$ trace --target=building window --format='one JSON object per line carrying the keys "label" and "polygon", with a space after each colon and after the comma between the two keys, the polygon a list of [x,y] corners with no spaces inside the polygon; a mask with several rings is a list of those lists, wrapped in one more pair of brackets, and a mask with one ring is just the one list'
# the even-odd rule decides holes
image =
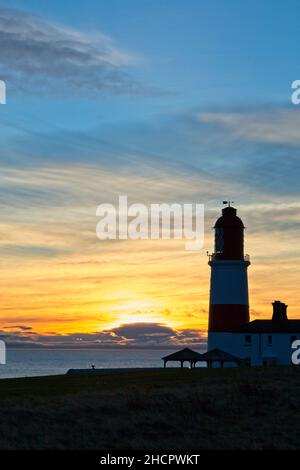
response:
{"label": "building window", "polygon": [[297,340],[297,336],[293,336],[295,335],[291,336],[290,340],[291,342],[291,346],[293,342]]}
{"label": "building window", "polygon": [[272,346],[272,337],[270,334],[268,337],[268,346]]}
{"label": "building window", "polygon": [[251,335],[246,335],[245,338],[245,345],[247,346],[251,346]]}

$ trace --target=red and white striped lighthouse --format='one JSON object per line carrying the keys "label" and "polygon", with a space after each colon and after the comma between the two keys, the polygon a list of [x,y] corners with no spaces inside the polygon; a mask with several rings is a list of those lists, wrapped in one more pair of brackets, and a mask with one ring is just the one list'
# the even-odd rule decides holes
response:
{"label": "red and white striped lighthouse", "polygon": [[241,324],[249,322],[249,303],[248,286],[247,269],[250,264],[249,258],[244,256],[244,225],[241,219],[237,215],[237,210],[229,204],[228,206],[222,210],[222,215],[217,221],[214,227],[215,233],[215,252],[210,256],[209,263],[211,270],[210,297],[208,339],[208,348],[211,349],[222,346],[224,333],[228,333],[233,328]]}

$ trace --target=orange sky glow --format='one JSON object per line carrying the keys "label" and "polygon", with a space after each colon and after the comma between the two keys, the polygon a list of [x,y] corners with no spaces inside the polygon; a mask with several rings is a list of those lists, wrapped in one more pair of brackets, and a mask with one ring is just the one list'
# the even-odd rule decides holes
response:
{"label": "orange sky glow", "polygon": [[[86,203],[91,194],[83,186],[82,193],[83,203],[75,200],[70,207],[57,209],[51,206],[45,210],[29,207],[29,216],[22,214],[18,223],[13,222],[10,215],[2,226],[2,244],[12,249],[2,258],[0,274],[2,323],[8,328],[17,325],[28,325],[41,334],[91,333],[111,329],[129,323],[157,323],[167,325],[174,329],[206,329],[208,320],[209,280],[210,271],[207,262],[206,250],[213,251],[213,225],[221,210],[221,205],[208,208],[206,215],[205,246],[200,252],[189,252],[184,249],[184,241],[173,240],[99,241],[95,233],[96,219],[94,215],[93,197]],[[299,303],[298,282],[300,271],[300,263],[296,261],[298,255],[292,251],[295,241],[291,232],[267,230],[268,224],[272,224],[273,205],[269,203],[262,207],[241,204],[237,211],[246,226],[245,252],[250,254],[252,263],[249,272],[251,318],[271,318],[271,301],[279,299],[289,304],[289,317],[297,316]],[[254,216],[255,212],[264,212],[260,222]],[[30,216],[39,220],[39,224],[29,221]],[[277,213],[284,214],[284,206]]]}

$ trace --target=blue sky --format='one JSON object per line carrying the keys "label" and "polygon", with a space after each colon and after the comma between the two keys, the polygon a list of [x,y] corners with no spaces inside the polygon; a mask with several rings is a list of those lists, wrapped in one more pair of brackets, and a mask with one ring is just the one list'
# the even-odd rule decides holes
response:
{"label": "blue sky", "polygon": [[[291,103],[291,83],[300,77],[300,66],[297,56],[300,5],[296,0],[283,2],[262,1],[126,0],[45,1],[41,0],[0,1],[0,76],[7,84],[7,104],[0,107],[0,251],[2,262],[3,311],[13,311],[13,317],[5,316],[5,323],[18,322],[45,334],[37,307],[30,302],[40,290],[34,287],[38,270],[44,273],[41,283],[61,277],[61,263],[73,270],[74,296],[52,291],[52,285],[44,295],[53,307],[48,319],[49,325],[59,309],[70,305],[81,322],[83,300],[75,298],[86,279],[92,277],[97,288],[99,280],[96,261],[99,256],[106,267],[114,259],[113,269],[120,284],[125,283],[134,261],[125,268],[129,248],[126,244],[100,247],[95,238],[95,207],[102,202],[115,202],[118,194],[127,194],[133,202],[204,202],[206,209],[206,250],[212,247],[212,225],[220,210],[221,201],[229,197],[236,202],[248,228],[247,247],[254,258],[252,305],[255,315],[268,311],[270,303],[282,293],[295,315],[299,304],[300,251],[297,242],[300,232],[299,197],[300,107]],[[137,293],[131,292],[132,305],[136,305],[135,296],[143,295],[144,305],[152,305],[147,295],[158,298],[163,287],[166,299],[162,307],[162,322],[172,320],[172,327],[204,328],[208,290],[208,276],[205,251],[196,259],[189,258],[182,273],[177,273],[176,288],[170,293],[164,277],[160,287],[153,284],[166,271],[171,277],[183,254],[170,244],[162,258],[147,245],[139,245],[135,254],[140,271],[136,276]],[[90,307],[84,330],[94,327],[97,308]],[[284,279],[270,276],[270,269],[278,270],[278,266],[285,267]],[[149,264],[156,274],[150,283],[145,272]],[[116,311],[112,308],[113,327],[120,325]],[[172,309],[172,296],[178,296],[176,311]],[[150,317],[156,324],[160,315],[152,311]],[[112,327],[103,316],[102,330]],[[83,272],[84,264],[93,270],[93,275]],[[77,332],[66,328],[69,320],[65,320],[64,333]],[[109,287],[103,280],[104,295]],[[120,250],[120,262],[114,250]],[[142,319],[147,322],[147,308]],[[138,283],[143,280],[146,292]],[[120,294],[111,291],[112,299]],[[111,300],[106,299],[103,312]],[[69,277],[61,283],[68,286]],[[192,313],[199,308],[199,316]],[[182,282],[186,287],[180,293]]]}
{"label": "blue sky", "polygon": [[105,123],[151,120],[155,115],[179,113],[193,107],[248,105],[262,103],[289,103],[290,83],[300,73],[297,59],[298,17],[299,6],[296,1],[287,1],[284,5],[278,2],[264,1],[243,2],[239,1],[223,1],[202,2],[190,0],[185,2],[175,0],[150,2],[137,0],[88,1],[37,1],[36,0],[0,2],[5,6],[18,8],[38,16],[51,24],[58,24],[89,34],[101,32],[107,35],[114,41],[117,48],[128,50],[134,58],[127,70],[133,80],[138,80],[146,87],[157,89],[158,95],[155,99],[151,92],[130,96],[95,96],[91,99],[83,93],[75,98],[69,97],[63,100],[46,97],[41,101],[33,96],[21,99],[10,93],[10,113],[23,114],[26,105],[26,122],[28,126],[34,120],[34,127],[46,128],[54,118],[56,124],[68,128],[86,128]]}
{"label": "blue sky", "polygon": [[[196,158],[208,144],[210,151],[219,154],[224,138],[234,161],[239,144],[225,126],[211,122],[195,130],[196,116],[209,112],[258,112],[264,121],[273,115],[274,106],[296,112],[290,101],[290,84],[300,73],[296,48],[298,34],[297,1],[289,1],[283,5],[269,1],[260,2],[221,1],[203,2],[121,0],[73,2],[55,0],[51,2],[29,0],[1,2],[2,7],[16,8],[5,13],[9,16],[20,11],[32,16],[28,21],[41,31],[45,28],[58,28],[63,40],[69,41],[69,32],[82,35],[94,50],[110,47],[118,56],[114,72],[121,77],[109,77],[103,90],[95,89],[95,78],[91,78],[91,70],[84,61],[74,68],[74,81],[70,84],[71,68],[60,66],[69,60],[62,49],[54,49],[55,33],[47,39],[49,47],[39,56],[32,44],[41,44],[32,31],[27,32],[26,40],[4,47],[11,36],[4,37],[2,42],[3,50],[10,57],[0,68],[7,84],[9,106],[2,107],[2,128],[0,132],[9,149],[2,158],[14,164],[16,158],[29,165],[37,147],[41,160],[41,140],[45,144],[43,162],[48,157],[68,161],[70,157],[78,160],[77,151],[94,162],[98,147],[105,140],[104,147],[114,147],[118,141],[119,149],[111,150],[118,162],[121,153],[137,151],[142,155],[151,149],[151,156],[164,160],[184,160],[184,164],[194,167],[195,159],[207,170],[207,159]],[[95,144],[88,158],[85,150],[77,148],[76,133],[88,133],[91,137],[84,146]],[[186,154],[180,158],[173,154],[173,146]],[[24,158],[20,156],[19,147],[28,149]],[[53,153],[53,148],[63,142],[60,152]],[[199,140],[201,132],[206,136],[200,147]],[[33,73],[27,65],[33,63],[35,67]],[[213,141],[207,138],[209,133],[213,134]],[[273,151],[270,144],[265,152]],[[71,49],[76,49],[75,39]],[[215,135],[222,141],[216,142]],[[176,136],[172,133],[175,126]]]}
{"label": "blue sky", "polygon": [[[166,171],[170,168],[180,174],[205,176],[218,182],[221,187],[233,181],[244,186],[245,194],[237,194],[239,203],[269,200],[298,193],[299,109],[291,103],[291,83],[300,76],[300,65],[297,59],[298,19],[299,5],[297,1],[280,2],[262,1],[213,1],[209,2],[169,0],[165,1],[118,0],[54,1],[1,1],[0,76],[7,82],[7,105],[0,107],[2,122],[0,133],[2,139],[1,160],[5,168],[41,167],[68,164],[133,168],[141,173],[149,171],[149,167]],[[208,199],[203,195],[206,205],[223,198],[223,194],[214,194]],[[7,195],[8,187],[1,190]]]}

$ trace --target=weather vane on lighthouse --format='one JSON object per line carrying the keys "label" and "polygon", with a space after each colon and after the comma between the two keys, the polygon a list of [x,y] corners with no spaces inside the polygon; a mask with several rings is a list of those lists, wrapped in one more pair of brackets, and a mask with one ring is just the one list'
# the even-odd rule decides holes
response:
{"label": "weather vane on lighthouse", "polygon": [[229,201],[223,201],[224,206],[226,204],[229,206],[227,207],[231,207],[231,203],[232,204],[235,202],[233,201],[227,200]]}

